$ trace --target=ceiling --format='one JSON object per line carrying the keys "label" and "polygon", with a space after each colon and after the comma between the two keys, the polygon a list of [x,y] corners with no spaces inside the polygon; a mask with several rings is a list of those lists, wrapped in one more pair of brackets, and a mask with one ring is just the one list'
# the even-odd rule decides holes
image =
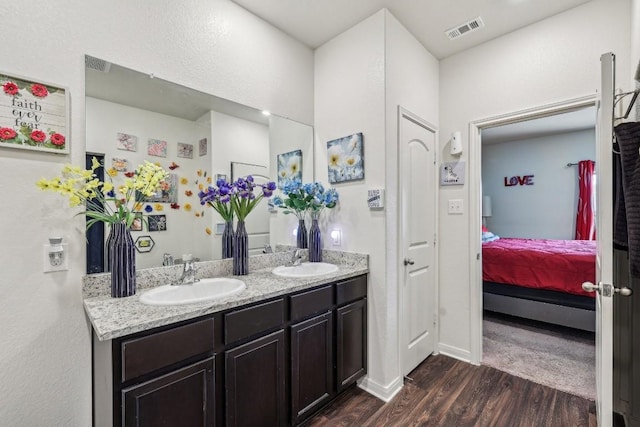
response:
{"label": "ceiling", "polygon": [[574,111],[506,125],[482,130],[482,135],[481,140],[483,145],[509,142],[542,137],[554,135],[562,133],[571,132],[589,129],[594,129],[596,124],[596,107],[588,107]]}
{"label": "ceiling", "polygon": [[[316,48],[370,16],[383,8],[388,9],[436,58],[441,59],[572,8],[592,0],[231,0],[239,5],[312,48]],[[444,32],[479,16],[482,18],[485,26],[477,31],[471,32],[453,40],[449,40]]]}

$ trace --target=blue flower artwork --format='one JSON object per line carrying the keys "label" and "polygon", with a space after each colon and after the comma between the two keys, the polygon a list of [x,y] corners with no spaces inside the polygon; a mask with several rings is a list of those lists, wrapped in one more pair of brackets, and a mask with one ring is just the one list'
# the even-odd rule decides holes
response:
{"label": "blue flower artwork", "polygon": [[330,183],[346,182],[348,181],[364,179],[364,165],[363,134],[359,133],[327,142],[328,179]]}
{"label": "blue flower artwork", "polygon": [[279,185],[286,180],[302,180],[302,149],[293,151],[277,155],[277,163],[278,185]]}

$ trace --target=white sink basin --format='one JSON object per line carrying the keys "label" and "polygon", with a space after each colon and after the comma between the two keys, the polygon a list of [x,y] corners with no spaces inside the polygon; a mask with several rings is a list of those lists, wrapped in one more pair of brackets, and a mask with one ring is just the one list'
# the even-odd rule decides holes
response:
{"label": "white sink basin", "polygon": [[338,271],[338,266],[333,264],[318,262],[304,262],[297,266],[280,266],[273,269],[272,273],[279,276],[290,277],[309,277],[331,273]]}
{"label": "white sink basin", "polygon": [[154,288],[141,294],[140,298],[140,302],[150,305],[178,305],[211,301],[233,295],[243,291],[246,287],[245,283],[237,279],[229,278],[206,278],[192,284],[176,285],[166,285]]}

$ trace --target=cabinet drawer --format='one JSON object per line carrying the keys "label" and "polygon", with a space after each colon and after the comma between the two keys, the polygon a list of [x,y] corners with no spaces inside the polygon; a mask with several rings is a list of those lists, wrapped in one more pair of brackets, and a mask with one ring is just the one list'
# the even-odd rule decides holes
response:
{"label": "cabinet drawer", "polygon": [[225,345],[279,326],[284,323],[284,298],[280,299],[238,310],[225,314],[224,318],[225,322],[224,330],[225,334]]}
{"label": "cabinet drawer", "polygon": [[333,306],[333,290],[331,285],[328,285],[321,288],[311,290],[290,296],[290,320],[295,321],[301,319],[313,314],[328,310]]}
{"label": "cabinet drawer", "polygon": [[346,281],[340,282],[336,284],[336,303],[339,305],[365,297],[367,293],[367,279],[366,274]]}
{"label": "cabinet drawer", "polygon": [[214,334],[213,319],[207,319],[139,338],[123,341],[121,345],[122,365],[122,381],[124,382],[197,355],[213,352],[213,338]]}

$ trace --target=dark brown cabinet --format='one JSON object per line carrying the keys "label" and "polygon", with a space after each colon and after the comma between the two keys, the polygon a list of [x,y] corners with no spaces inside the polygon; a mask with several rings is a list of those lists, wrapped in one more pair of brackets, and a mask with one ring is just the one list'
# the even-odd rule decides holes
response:
{"label": "dark brown cabinet", "polygon": [[212,357],[197,363],[164,375],[152,380],[122,390],[123,414],[123,422],[124,426],[149,427],[195,427],[200,426],[204,427],[214,425],[214,359]]}
{"label": "dark brown cabinet", "polygon": [[325,404],[335,395],[334,380],[333,345],[333,312],[329,312],[291,326],[291,401],[293,424],[299,423]]}
{"label": "dark brown cabinet", "polygon": [[366,337],[366,300],[362,299],[337,309],[337,329],[336,333],[337,345],[337,384],[339,392],[351,385],[366,373],[366,350],[367,346]]}
{"label": "dark brown cabinet", "polygon": [[94,370],[94,427],[195,426],[292,426],[302,422],[367,373],[367,334],[366,307],[367,275],[344,280],[215,313],[195,319],[102,342],[94,338],[93,358]]}
{"label": "dark brown cabinet", "polygon": [[256,427],[260,426],[273,427],[286,425],[285,386],[285,332],[281,330],[263,337],[252,341],[226,352],[225,356],[226,364],[226,385],[225,389],[226,403],[226,425],[230,427]]}

